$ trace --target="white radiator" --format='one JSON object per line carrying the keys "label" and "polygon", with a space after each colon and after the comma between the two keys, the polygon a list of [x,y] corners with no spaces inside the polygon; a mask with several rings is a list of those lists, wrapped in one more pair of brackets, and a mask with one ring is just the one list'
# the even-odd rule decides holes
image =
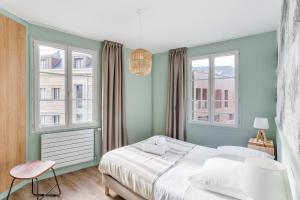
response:
{"label": "white radiator", "polygon": [[45,134],[41,136],[41,160],[52,160],[56,162],[55,168],[58,168],[72,165],[80,163],[94,160],[94,129],[86,129],[88,130],[83,130],[64,132],[49,134]]}

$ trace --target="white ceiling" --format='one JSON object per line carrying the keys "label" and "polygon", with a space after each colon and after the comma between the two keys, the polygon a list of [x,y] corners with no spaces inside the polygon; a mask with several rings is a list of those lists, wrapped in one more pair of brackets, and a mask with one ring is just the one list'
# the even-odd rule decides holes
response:
{"label": "white ceiling", "polygon": [[281,0],[0,0],[0,7],[32,23],[40,24],[70,33],[101,41],[105,39],[121,42],[127,47],[135,49],[138,45],[138,17],[135,11],[140,8],[143,9],[142,22],[142,47],[147,49],[155,53],[165,51],[169,49],[184,46],[188,47],[245,36],[253,34],[275,30],[279,20]]}

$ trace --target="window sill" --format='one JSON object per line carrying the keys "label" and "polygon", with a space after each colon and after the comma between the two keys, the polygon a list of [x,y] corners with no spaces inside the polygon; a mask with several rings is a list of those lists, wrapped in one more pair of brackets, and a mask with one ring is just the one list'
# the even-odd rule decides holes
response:
{"label": "window sill", "polygon": [[29,133],[32,135],[41,134],[39,135],[45,134],[49,134],[63,132],[74,131],[78,130],[93,129],[98,129],[98,131],[101,131],[101,127],[97,125],[91,125],[89,126],[74,127],[70,128],[60,128],[49,130],[50,129],[46,130],[33,130]]}
{"label": "window sill", "polygon": [[193,121],[189,121],[187,124],[194,126],[204,126],[214,128],[225,128],[236,129],[240,128],[240,124],[230,125],[225,124],[211,123],[201,122]]}

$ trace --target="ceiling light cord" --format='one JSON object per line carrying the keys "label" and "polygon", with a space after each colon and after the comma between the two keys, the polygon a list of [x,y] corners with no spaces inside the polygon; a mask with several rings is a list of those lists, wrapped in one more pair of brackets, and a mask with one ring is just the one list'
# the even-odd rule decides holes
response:
{"label": "ceiling light cord", "polygon": [[137,76],[144,76],[151,73],[152,65],[152,56],[150,52],[142,48],[142,9],[138,9],[136,13],[137,13],[139,22],[139,27],[138,32],[139,30],[139,35],[137,41],[139,44],[138,48],[134,50],[130,53],[129,67],[129,71]]}
{"label": "ceiling light cord", "polygon": [[141,48],[142,46],[142,9],[138,9],[137,12],[139,19],[139,36],[138,43],[140,44],[138,44]]}

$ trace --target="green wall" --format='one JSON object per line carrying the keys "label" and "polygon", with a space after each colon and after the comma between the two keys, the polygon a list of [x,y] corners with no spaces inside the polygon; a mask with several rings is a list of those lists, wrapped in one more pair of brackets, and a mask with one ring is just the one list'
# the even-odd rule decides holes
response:
{"label": "green wall", "polygon": [[[270,129],[266,132],[270,138],[274,138],[276,129],[274,120],[276,104],[276,88],[275,90],[276,81],[277,51],[276,32],[265,33],[216,43],[212,44],[194,47],[188,49],[188,57],[192,57],[235,50],[238,50],[240,54],[239,61],[239,72],[240,78],[239,82],[240,112],[240,128],[219,127],[215,126],[194,124],[187,123],[187,141],[206,146],[215,147],[221,145],[240,145],[245,146],[249,138],[255,136],[257,130],[252,127],[255,116],[268,117],[270,124]],[[152,84],[153,98],[153,128],[154,134],[165,134],[165,124],[167,92],[168,84],[168,75],[167,71],[168,53],[155,54],[153,60],[153,80]]]}
{"label": "green wall", "polygon": [[153,55],[153,60],[152,81],[152,91],[153,113],[153,124],[152,122],[153,130],[153,134],[163,134],[165,133],[166,111],[166,104],[168,92],[168,52],[164,52],[166,53],[161,53]]}
{"label": "green wall", "polygon": [[124,48],[124,63],[125,75],[124,73],[125,79],[125,106],[126,104],[125,110],[126,114],[128,137],[129,144],[140,141],[149,137],[152,136],[152,97],[151,99],[152,93],[152,75],[148,75],[144,77],[138,77],[133,74],[129,72],[129,60],[130,49]]}

